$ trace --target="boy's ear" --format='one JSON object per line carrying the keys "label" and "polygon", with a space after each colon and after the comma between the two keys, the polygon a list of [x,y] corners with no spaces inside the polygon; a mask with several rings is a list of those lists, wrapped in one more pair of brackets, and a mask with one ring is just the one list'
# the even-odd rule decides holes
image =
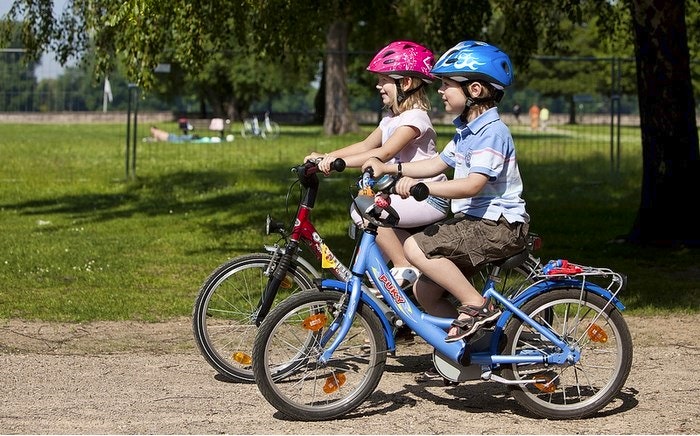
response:
{"label": "boy's ear", "polygon": [[483,86],[477,81],[472,81],[468,86],[469,91],[472,97],[480,97],[483,91]]}

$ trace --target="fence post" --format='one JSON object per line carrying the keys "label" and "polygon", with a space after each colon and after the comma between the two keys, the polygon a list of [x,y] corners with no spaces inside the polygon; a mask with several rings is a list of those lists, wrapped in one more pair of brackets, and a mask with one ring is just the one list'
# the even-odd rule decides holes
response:
{"label": "fence post", "polygon": [[[612,173],[619,173],[620,167],[620,150],[621,108],[621,71],[620,59],[616,57],[611,57],[611,92],[610,115],[610,164]],[[617,125],[614,124],[617,120]]]}
{"label": "fence post", "polygon": [[[125,176],[127,180],[135,177],[136,163],[136,150],[137,130],[138,108],[138,96],[139,90],[138,85],[131,83],[128,86],[128,96],[127,119],[126,139],[125,158]],[[134,102],[133,123],[133,137],[132,134],[131,128],[132,120],[132,102]],[[133,94],[135,98],[131,98]],[[133,145],[131,142],[133,138]]]}

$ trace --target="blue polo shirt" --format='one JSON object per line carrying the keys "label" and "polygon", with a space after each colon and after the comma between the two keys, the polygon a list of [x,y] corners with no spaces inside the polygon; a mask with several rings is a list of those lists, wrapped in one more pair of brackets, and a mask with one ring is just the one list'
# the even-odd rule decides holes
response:
{"label": "blue polo shirt", "polygon": [[497,108],[491,108],[469,123],[464,123],[458,118],[454,120],[456,134],[440,155],[441,159],[454,170],[454,179],[465,178],[473,171],[488,176],[488,182],[479,194],[471,198],[451,199],[452,213],[460,212],[473,216],[496,221],[503,215],[508,222],[529,222],[529,216],[525,209],[525,202],[522,198],[523,184],[517,163],[514,142],[508,128],[500,119]]}

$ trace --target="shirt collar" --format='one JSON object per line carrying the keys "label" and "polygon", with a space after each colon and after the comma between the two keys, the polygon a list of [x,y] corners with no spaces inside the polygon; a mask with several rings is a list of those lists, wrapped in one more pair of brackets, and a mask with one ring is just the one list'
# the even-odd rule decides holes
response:
{"label": "shirt collar", "polygon": [[461,139],[482,129],[489,124],[500,119],[496,107],[489,109],[473,120],[468,123],[464,122],[458,117],[453,120],[453,124],[455,125],[457,132],[454,139],[460,138]]}

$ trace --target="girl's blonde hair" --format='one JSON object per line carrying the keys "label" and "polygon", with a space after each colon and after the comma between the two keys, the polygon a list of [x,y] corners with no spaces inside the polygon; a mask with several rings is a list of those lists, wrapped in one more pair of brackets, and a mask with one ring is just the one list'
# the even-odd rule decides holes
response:
{"label": "girl's blonde hair", "polygon": [[422,79],[414,77],[405,77],[411,80],[411,85],[409,89],[403,92],[409,92],[414,89],[419,88],[407,97],[399,104],[397,100],[398,90],[400,83],[403,79],[400,79],[397,85],[397,92],[392,102],[385,109],[390,110],[395,116],[410,109],[421,109],[427,111],[431,110],[431,103],[427,93],[426,84]]}

